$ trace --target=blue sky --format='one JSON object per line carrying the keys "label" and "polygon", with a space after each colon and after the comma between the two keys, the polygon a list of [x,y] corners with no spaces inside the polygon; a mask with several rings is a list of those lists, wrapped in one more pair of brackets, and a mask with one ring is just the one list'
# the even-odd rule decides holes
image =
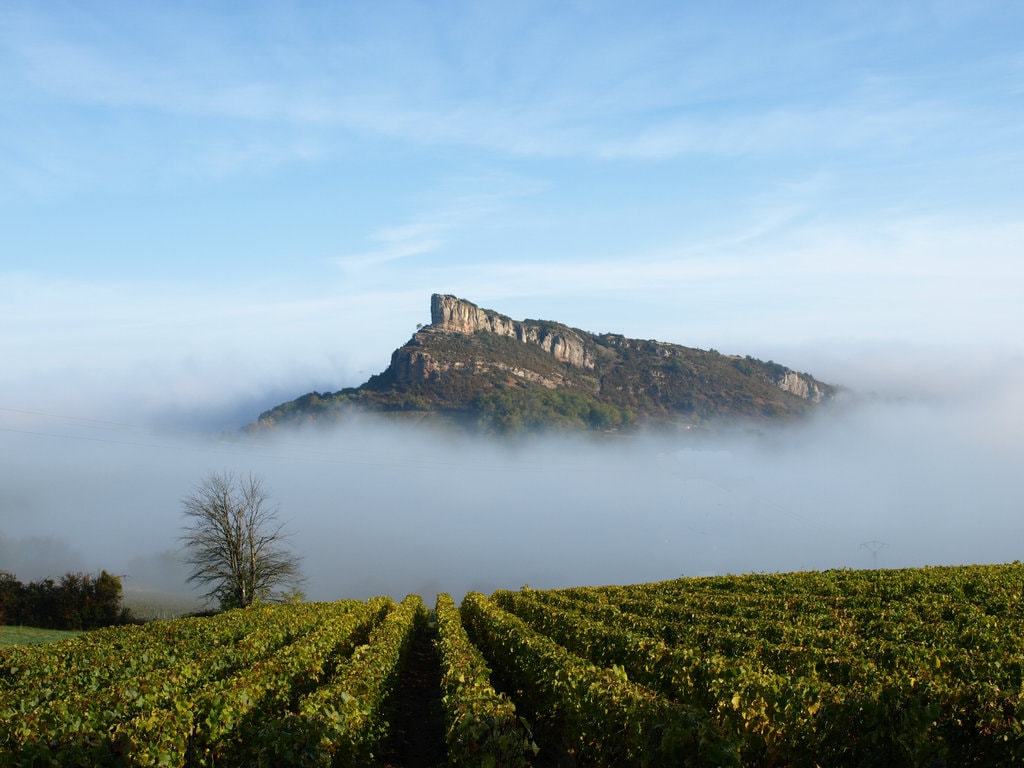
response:
{"label": "blue sky", "polygon": [[[300,534],[317,598],[419,590],[561,585],[670,578],[680,574],[874,565],[863,542],[884,541],[881,566],[1019,559],[1024,421],[1024,6],[1016,2],[300,2],[9,2],[0,3],[0,360],[0,566],[32,579],[79,567],[182,581],[172,554],[183,496],[209,470],[259,471]],[[546,445],[507,455],[501,447],[364,429],[243,446],[206,437],[251,422],[262,409],[312,390],[331,391],[365,382],[428,317],[433,292],[452,293],[508,315],[772,359],[872,397],[758,445],[727,437],[704,457],[669,440],[612,447]]]}
{"label": "blue sky", "polygon": [[856,374],[840,363],[850,350],[991,350],[1020,355],[1024,286],[1024,6],[1013,2],[719,3],[138,3],[10,2],[0,7],[0,349],[0,400],[19,408],[106,410],[219,407],[359,384],[429,315],[430,293],[453,293],[514,317],[554,319],[579,327],[775,359],[832,380]]}

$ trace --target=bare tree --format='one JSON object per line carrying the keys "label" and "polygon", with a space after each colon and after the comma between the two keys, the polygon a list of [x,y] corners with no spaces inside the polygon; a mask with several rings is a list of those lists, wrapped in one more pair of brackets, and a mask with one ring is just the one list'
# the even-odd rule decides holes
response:
{"label": "bare tree", "polygon": [[189,580],[210,587],[205,597],[218,600],[223,608],[244,607],[261,600],[275,599],[274,590],[287,587],[296,590],[303,581],[300,558],[285,547],[289,536],[277,519],[277,508],[271,505],[261,477],[251,474],[244,478],[226,472],[211,475],[204,479],[183,502],[184,513],[188,521],[181,539],[187,552],[186,562],[193,567]]}

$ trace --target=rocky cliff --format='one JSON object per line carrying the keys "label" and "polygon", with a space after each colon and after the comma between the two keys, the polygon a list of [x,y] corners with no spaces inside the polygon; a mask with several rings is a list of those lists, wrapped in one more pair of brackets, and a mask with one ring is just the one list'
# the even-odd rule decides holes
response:
{"label": "rocky cliff", "polygon": [[552,321],[516,320],[453,296],[436,294],[431,297],[431,323],[417,331],[409,341],[393,353],[390,366],[361,386],[329,394],[312,393],[260,415],[262,427],[297,419],[338,418],[349,408],[397,413],[439,415],[486,429],[502,430],[557,425],[598,429],[622,429],[658,422],[691,426],[715,420],[742,418],[769,418],[798,415],[833,397],[833,387],[779,364],[656,341],[633,340],[616,334],[596,335]]}
{"label": "rocky cliff", "polygon": [[522,343],[537,345],[560,361],[584,368],[593,369],[596,362],[588,354],[584,341],[580,334],[564,326],[555,331],[537,322],[526,321],[518,322],[491,310],[482,309],[470,302],[448,295],[434,294],[431,299],[431,329],[442,332],[472,334],[482,331],[512,338]]}
{"label": "rocky cliff", "polygon": [[769,377],[769,381],[782,390],[815,403],[819,403],[833,396],[833,388],[817,381],[807,374],[802,374],[787,370],[779,376]]}

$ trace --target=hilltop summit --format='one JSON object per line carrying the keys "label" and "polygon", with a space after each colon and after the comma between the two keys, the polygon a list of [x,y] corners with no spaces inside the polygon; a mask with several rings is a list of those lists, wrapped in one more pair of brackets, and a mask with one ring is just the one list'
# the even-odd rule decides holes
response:
{"label": "hilltop summit", "polygon": [[728,418],[775,418],[800,415],[834,396],[834,387],[779,364],[656,341],[631,339],[615,334],[594,334],[551,321],[527,320],[518,321],[454,296],[435,294],[431,297],[431,323],[417,331],[407,343],[393,352],[389,367],[360,386],[329,393],[313,392],[261,414],[255,428],[266,428],[285,422],[336,420],[352,409],[458,423],[489,431],[512,431],[529,428],[624,430],[654,423],[692,426]]}

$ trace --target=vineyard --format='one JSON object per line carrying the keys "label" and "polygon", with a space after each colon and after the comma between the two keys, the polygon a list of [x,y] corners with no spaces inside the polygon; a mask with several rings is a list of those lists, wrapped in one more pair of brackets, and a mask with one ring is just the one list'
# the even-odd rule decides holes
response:
{"label": "vineyard", "polygon": [[[395,748],[397,736],[435,727],[438,744],[428,764],[466,766],[998,766],[1024,763],[1024,564],[879,571],[845,571],[696,578],[641,585],[468,593],[459,605],[442,593],[430,611],[419,596],[254,607],[221,614],[99,630],[51,645],[0,647],[0,766],[356,766],[425,764]],[[411,715],[398,700],[436,700],[436,723]],[[433,678],[410,672],[415,654],[437,669]]]}

